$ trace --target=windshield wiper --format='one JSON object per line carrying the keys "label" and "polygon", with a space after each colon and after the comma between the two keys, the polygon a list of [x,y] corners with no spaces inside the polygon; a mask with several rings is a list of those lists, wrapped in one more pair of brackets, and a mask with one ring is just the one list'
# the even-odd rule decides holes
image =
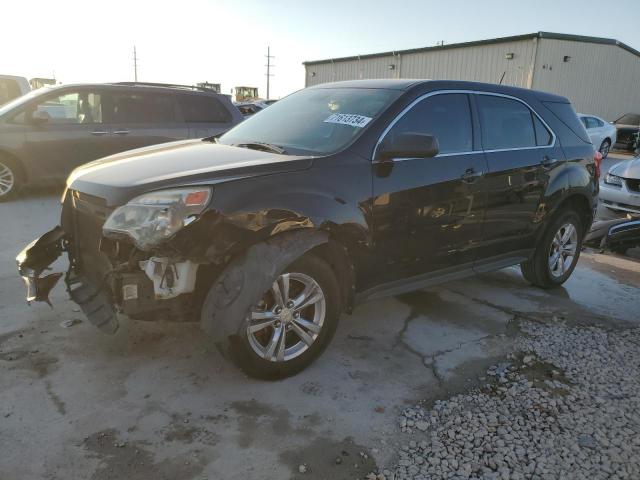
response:
{"label": "windshield wiper", "polygon": [[279,154],[283,154],[286,153],[286,150],[279,146],[267,143],[259,142],[249,142],[245,143],[232,144],[234,146],[257,150],[266,151]]}

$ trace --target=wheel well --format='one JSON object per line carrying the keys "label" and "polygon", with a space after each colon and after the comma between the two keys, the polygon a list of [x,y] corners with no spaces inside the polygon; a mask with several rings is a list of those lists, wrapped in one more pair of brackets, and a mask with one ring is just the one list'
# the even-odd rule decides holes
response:
{"label": "wheel well", "polygon": [[347,249],[342,243],[332,238],[327,242],[319,245],[307,252],[316,255],[326,261],[330,266],[334,272],[339,283],[341,295],[341,310],[351,313],[353,307],[353,303],[355,290],[355,268]]}
{"label": "wheel well", "polygon": [[9,160],[16,165],[19,171],[20,176],[22,181],[25,182],[28,180],[26,170],[23,164],[18,157],[14,155],[3,150],[0,150],[0,158],[5,158]]}
{"label": "wheel well", "polygon": [[585,233],[590,229],[593,218],[593,213],[589,201],[584,195],[575,194],[568,197],[561,202],[556,209],[557,214],[558,213],[567,209],[571,209],[577,212],[581,219],[585,229]]}
{"label": "wheel well", "polygon": [[603,139],[603,142],[607,141],[611,146],[611,142],[612,143],[610,138],[608,137],[607,137]]}

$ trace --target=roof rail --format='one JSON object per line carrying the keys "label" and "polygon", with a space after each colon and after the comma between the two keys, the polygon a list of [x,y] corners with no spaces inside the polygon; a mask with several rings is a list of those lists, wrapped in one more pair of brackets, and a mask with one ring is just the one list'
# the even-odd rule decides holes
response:
{"label": "roof rail", "polygon": [[213,89],[205,87],[201,87],[193,85],[170,84],[149,82],[133,82],[127,81],[125,82],[115,82],[114,85],[135,86],[144,86],[153,87],[170,88],[185,89],[202,91],[218,93]]}

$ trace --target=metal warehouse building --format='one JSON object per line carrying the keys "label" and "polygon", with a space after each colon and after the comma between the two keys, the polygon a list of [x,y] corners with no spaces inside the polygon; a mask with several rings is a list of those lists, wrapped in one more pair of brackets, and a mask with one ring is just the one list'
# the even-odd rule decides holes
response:
{"label": "metal warehouse building", "polygon": [[497,83],[552,92],[568,97],[578,112],[595,114],[612,121],[628,112],[640,112],[640,52],[619,41],[612,39],[542,32],[531,34],[399,51],[305,62],[306,86],[344,80],[375,78],[420,78],[464,80]]}

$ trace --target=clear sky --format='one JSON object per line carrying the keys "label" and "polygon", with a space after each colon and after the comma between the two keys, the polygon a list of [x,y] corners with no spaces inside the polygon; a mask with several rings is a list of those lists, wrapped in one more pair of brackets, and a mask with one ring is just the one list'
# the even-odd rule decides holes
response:
{"label": "clear sky", "polygon": [[275,56],[271,93],[275,99],[305,86],[302,61],[435,45],[439,41],[452,43],[544,31],[616,38],[640,51],[640,0],[302,0],[187,0],[170,2],[126,0],[30,0],[3,2],[0,74],[49,77],[53,75],[63,83],[133,80],[132,46],[137,45],[139,60],[138,80],[143,81],[193,84],[202,81],[221,83],[225,94],[236,85],[258,86],[263,97],[266,89],[265,57],[268,44]]}

